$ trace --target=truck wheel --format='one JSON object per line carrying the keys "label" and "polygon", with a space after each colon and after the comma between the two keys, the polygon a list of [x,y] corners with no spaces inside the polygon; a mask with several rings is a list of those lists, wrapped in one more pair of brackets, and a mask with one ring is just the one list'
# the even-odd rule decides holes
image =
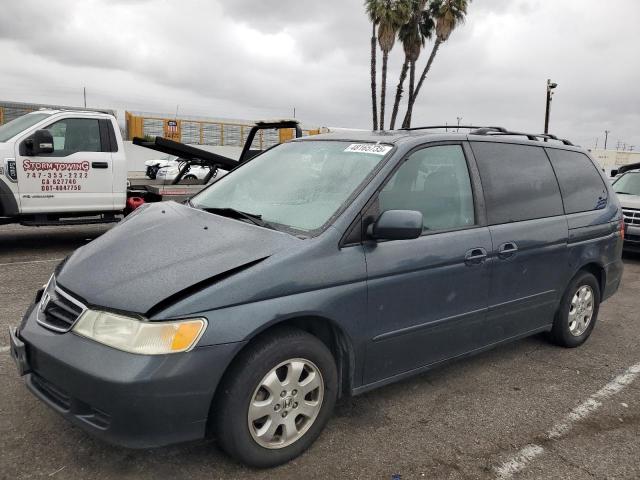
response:
{"label": "truck wheel", "polygon": [[333,356],[324,344],[314,336],[297,329],[279,329],[258,340],[239,356],[226,375],[214,407],[216,437],[221,448],[234,458],[250,466],[264,468],[282,464],[296,457],[306,450],[318,437],[331,415],[337,397],[337,372]]}
{"label": "truck wheel", "polygon": [[556,314],[550,336],[552,341],[558,345],[571,348],[576,347],[585,342],[590,335],[595,325],[599,309],[600,297],[600,288],[597,280],[592,273],[583,271],[578,273],[570,283],[561,301],[560,306]]}

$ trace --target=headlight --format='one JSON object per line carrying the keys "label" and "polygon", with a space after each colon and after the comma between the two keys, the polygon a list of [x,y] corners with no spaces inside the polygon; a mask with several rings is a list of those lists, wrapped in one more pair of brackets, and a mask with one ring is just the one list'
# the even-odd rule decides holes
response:
{"label": "headlight", "polygon": [[175,353],[187,351],[195,345],[205,330],[207,325],[206,320],[201,318],[185,320],[148,322],[134,318],[103,311],[89,310],[84,312],[73,327],[73,331],[77,334],[117,349],[131,353],[153,355]]}

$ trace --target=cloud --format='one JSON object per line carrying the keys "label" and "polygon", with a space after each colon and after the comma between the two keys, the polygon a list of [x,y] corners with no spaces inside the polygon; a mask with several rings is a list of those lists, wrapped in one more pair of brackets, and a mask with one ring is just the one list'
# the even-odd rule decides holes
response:
{"label": "cloud", "polygon": [[[0,24],[0,54],[4,61],[0,76],[0,97],[7,100],[78,104],[85,85],[91,105],[122,109],[174,112],[177,105],[183,114],[244,118],[289,116],[294,108],[305,124],[369,128],[370,122],[369,57],[370,26],[360,1],[302,2],[298,0],[284,0],[277,2],[184,0],[180,2],[163,1],[61,0],[46,2],[23,0],[4,4]],[[470,6],[467,22],[456,30],[440,50],[414,111],[414,124],[454,123],[459,115],[465,123],[498,124],[518,129],[543,130],[545,82],[548,77],[559,83],[552,106],[551,130],[590,147],[606,128],[612,131],[611,138],[640,146],[640,97],[636,93],[640,78],[640,65],[634,60],[640,4],[634,0],[618,0],[614,16],[611,6],[592,0],[566,0],[558,3],[535,0],[476,0]],[[388,104],[392,102],[403,50],[398,46],[392,52],[389,65]],[[419,70],[427,59],[430,46],[421,54]]]}

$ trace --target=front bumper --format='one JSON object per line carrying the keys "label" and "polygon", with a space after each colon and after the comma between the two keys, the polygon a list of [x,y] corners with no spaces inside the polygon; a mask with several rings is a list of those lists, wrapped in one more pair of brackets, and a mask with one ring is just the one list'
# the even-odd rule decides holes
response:
{"label": "front bumper", "polygon": [[625,224],[625,235],[623,249],[624,251],[635,252],[640,252],[640,227],[631,225],[629,224]]}
{"label": "front bumper", "polygon": [[32,307],[27,313],[13,343],[24,350],[22,371],[28,388],[34,395],[74,424],[108,442],[132,448],[151,448],[205,437],[211,403],[215,390],[224,371],[242,344],[238,343],[201,347],[185,353],[155,356],[131,354],[110,348],[72,333],[61,334],[47,330],[35,321],[35,312]]}

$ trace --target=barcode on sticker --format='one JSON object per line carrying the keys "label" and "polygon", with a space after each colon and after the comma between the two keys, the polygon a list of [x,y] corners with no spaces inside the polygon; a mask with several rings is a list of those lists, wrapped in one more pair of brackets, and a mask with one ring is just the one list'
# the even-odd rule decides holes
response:
{"label": "barcode on sticker", "polygon": [[387,145],[375,144],[351,144],[344,150],[345,152],[366,153],[376,154],[380,155],[384,155],[392,149],[392,146]]}

